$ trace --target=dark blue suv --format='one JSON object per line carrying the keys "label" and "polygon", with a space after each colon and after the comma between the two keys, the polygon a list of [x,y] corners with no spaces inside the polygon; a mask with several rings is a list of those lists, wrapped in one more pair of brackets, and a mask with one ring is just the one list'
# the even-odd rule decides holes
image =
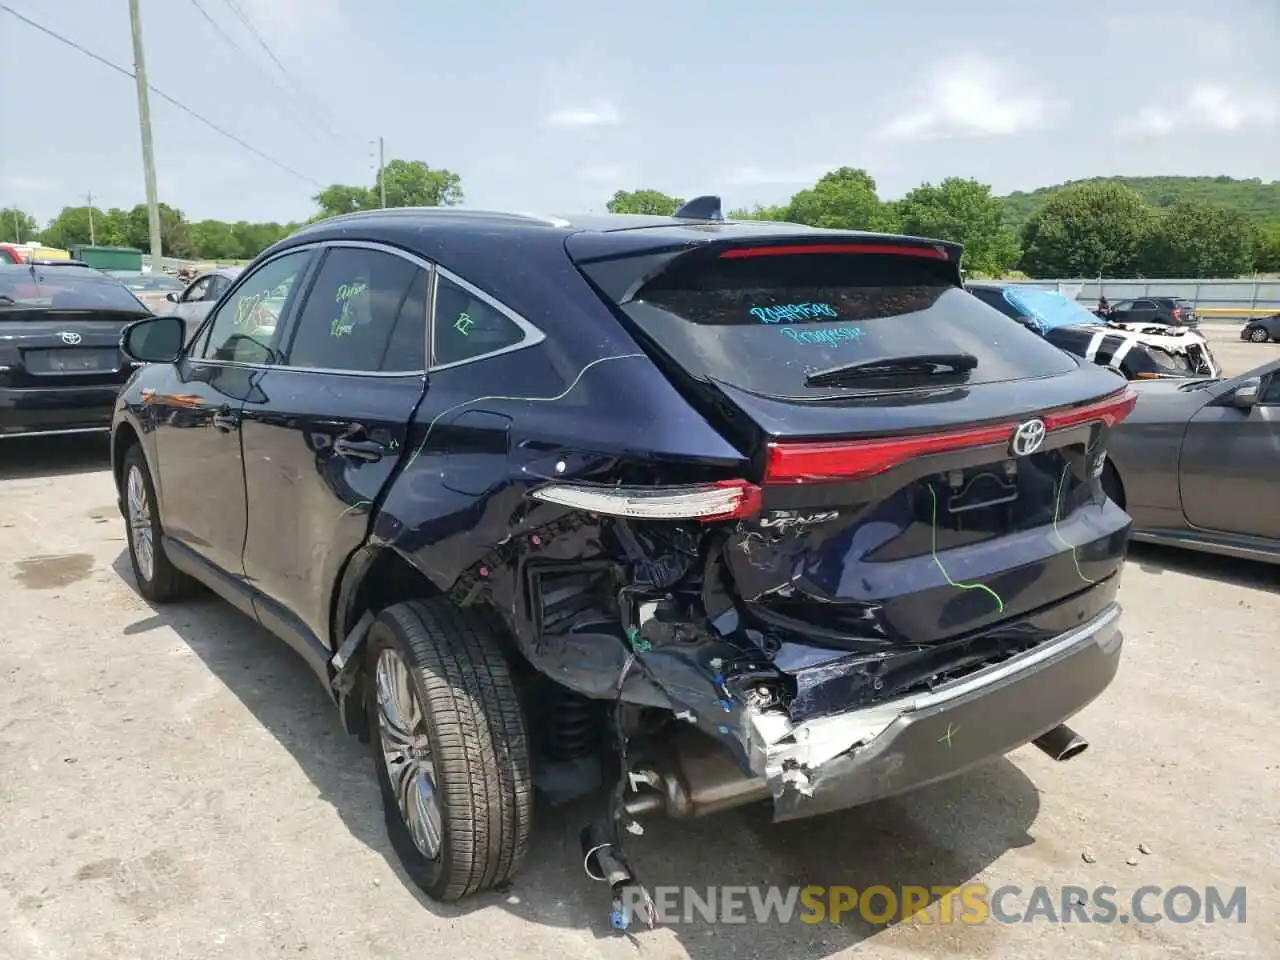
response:
{"label": "dark blue suv", "polygon": [[1032,741],[1061,760],[1086,746],[1062,723],[1104,691],[1117,667],[1121,643],[1116,595],[1131,520],[1099,487],[1109,431],[1132,410],[1134,395],[1114,374],[1067,354],[963,291],[956,244],[722,218],[711,197],[674,216],[556,218],[443,208],[369,211],[312,224],[258,256],[185,344],[179,318],[153,317],[128,327],[121,347],[144,365],[122,391],[114,419],[113,461],[138,589],[151,602],[175,601],[199,582],[294,646],[331,692],[348,730],[372,742],[390,836],[408,871],[430,896],[451,900],[507,881],[525,855],[536,788],[554,802],[597,794],[600,814],[583,829],[589,870],[619,890],[634,882],[619,843],[632,817],[693,816],[766,800],[779,821],[845,808],[946,778]]}

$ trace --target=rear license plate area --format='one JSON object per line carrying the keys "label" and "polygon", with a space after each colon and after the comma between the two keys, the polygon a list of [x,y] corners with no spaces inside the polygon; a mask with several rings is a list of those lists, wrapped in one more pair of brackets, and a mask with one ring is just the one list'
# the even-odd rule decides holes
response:
{"label": "rear license plate area", "polygon": [[63,349],[42,349],[25,351],[24,364],[28,372],[35,374],[78,374],[112,372],[118,368],[118,352],[112,348],[67,348]]}

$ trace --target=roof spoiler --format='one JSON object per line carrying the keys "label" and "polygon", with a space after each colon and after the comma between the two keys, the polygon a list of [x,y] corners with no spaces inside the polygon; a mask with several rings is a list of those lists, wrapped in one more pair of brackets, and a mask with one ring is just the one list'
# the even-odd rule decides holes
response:
{"label": "roof spoiler", "polygon": [[686,202],[673,214],[674,218],[720,221],[724,221],[720,196],[706,195],[694,198]]}

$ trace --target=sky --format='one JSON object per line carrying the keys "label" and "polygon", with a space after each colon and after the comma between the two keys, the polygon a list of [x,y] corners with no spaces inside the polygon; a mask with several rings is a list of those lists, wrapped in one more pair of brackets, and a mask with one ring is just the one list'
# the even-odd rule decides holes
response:
{"label": "sky", "polygon": [[[869,169],[886,200],[948,176],[975,177],[1003,193],[1098,175],[1221,175],[1280,180],[1280,2],[1276,0],[1119,0],[1111,1],[877,0],[644,0],[491,0],[446,4],[433,0],[139,0],[149,84],[224,132],[217,132],[154,91],[150,96],[159,197],[190,218],[288,222],[315,213],[314,194],[328,183],[374,183],[379,136],[387,159],[419,160],[460,173],[468,206],[556,213],[600,211],[615,189],[653,188],[684,197],[718,193],[727,208],[782,202],[842,164]],[[66,204],[129,207],[146,199],[135,82],[0,10],[0,207],[15,205],[46,223]],[[131,72],[133,57],[127,0],[0,0],[5,5]]]}

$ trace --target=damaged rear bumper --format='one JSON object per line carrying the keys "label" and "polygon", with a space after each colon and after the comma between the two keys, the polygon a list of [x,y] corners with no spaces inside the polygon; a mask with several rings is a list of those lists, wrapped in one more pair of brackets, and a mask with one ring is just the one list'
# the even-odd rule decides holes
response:
{"label": "damaged rear bumper", "polygon": [[637,815],[662,809],[676,817],[700,816],[752,802],[772,799],[775,822],[810,817],[897,795],[956,775],[1038,739],[1080,711],[1105,690],[1117,672],[1122,646],[1119,605],[1111,602],[1093,618],[1020,654],[922,694],[908,695],[868,707],[793,723],[784,710],[747,709],[742,718],[749,771],[745,773],[720,745],[692,728],[677,734],[668,745],[666,762],[634,776],[626,808]]}
{"label": "damaged rear bumper", "polygon": [[783,714],[752,714],[751,764],[767,783],[778,821],[811,816],[891,796],[956,775],[1034,740],[1081,710],[1107,688],[1117,671],[1122,644],[1119,626],[1120,606],[1113,603],[1089,622],[1021,654],[924,694],[902,698],[866,709],[792,725]]}

